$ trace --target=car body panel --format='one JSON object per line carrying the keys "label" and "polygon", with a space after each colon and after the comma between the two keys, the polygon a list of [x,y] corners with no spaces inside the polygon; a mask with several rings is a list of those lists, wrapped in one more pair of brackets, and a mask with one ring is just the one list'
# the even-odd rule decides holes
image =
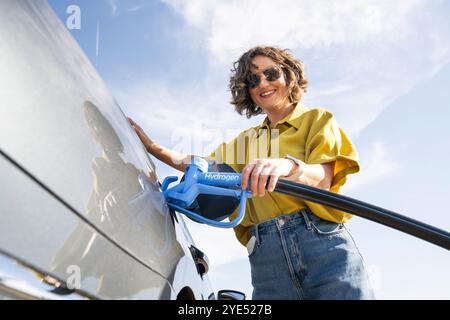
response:
{"label": "car body panel", "polygon": [[[149,299],[170,298],[170,284],[160,275],[113,244],[104,236],[80,218],[73,214],[70,209],[53,197],[21,171],[13,166],[4,158],[0,158],[0,176],[8,183],[3,186],[0,195],[0,202],[2,206],[2,222],[0,226],[0,248],[8,254],[26,262],[36,270],[42,270],[62,280],[67,280],[73,273],[73,267],[79,268],[81,289],[97,297],[112,299]],[[4,214],[6,210],[9,214]]]}
{"label": "car body panel", "polygon": [[[155,278],[159,292],[155,291],[152,297],[176,298],[177,292],[186,286],[195,287],[194,294],[196,298],[209,297],[212,291],[208,278],[199,275],[189,249],[194,244],[185,225],[174,222],[161,191],[154,164],[103,81],[76,42],[44,0],[2,0],[0,7],[0,150],[12,163],[10,170],[19,170],[36,183],[36,198],[30,190],[25,196],[21,194],[20,184],[1,177],[15,189],[0,201],[1,229],[0,249],[43,268],[54,267],[48,272],[55,272],[61,277],[66,265],[82,258],[86,248],[96,243],[99,250],[94,256],[104,253],[105,262],[98,262],[98,267],[106,274],[110,272],[118,277],[138,277],[147,288],[146,272],[152,272],[148,279]],[[134,297],[124,286],[114,296],[112,288],[105,297]],[[160,285],[166,287],[165,280],[172,288],[163,296]],[[84,266],[87,270],[97,264],[94,258]],[[61,271],[55,266],[55,259],[61,261]],[[115,273],[116,268],[134,272]],[[19,207],[8,208],[13,203]]]}
{"label": "car body panel", "polygon": [[67,31],[44,1],[8,1],[0,2],[0,10],[3,14],[0,23],[1,36],[0,49],[0,73],[14,77],[1,77],[0,142],[1,148],[67,202],[88,220],[150,266],[162,273],[173,268],[173,264],[182,254],[176,244],[170,242],[173,237],[168,208],[164,206],[164,200],[158,188],[154,165],[150,161],[112,96],[83,53]]}

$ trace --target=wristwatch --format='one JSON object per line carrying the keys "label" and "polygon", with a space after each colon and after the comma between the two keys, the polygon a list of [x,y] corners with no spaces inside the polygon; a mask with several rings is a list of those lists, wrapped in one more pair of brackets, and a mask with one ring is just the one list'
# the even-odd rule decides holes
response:
{"label": "wristwatch", "polygon": [[297,180],[299,176],[303,174],[303,170],[302,168],[303,162],[300,160],[288,154],[283,158],[290,160],[294,162],[297,167],[297,168],[294,172],[294,173],[289,176],[285,177],[285,179],[290,180],[296,181]]}

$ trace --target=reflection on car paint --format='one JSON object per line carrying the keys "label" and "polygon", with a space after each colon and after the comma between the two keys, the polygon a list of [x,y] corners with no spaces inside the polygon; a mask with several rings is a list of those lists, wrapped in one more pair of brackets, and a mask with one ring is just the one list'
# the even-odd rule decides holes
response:
{"label": "reflection on car paint", "polygon": [[[150,183],[148,178],[143,172],[138,170],[133,164],[124,162],[120,155],[123,151],[123,146],[115,131],[110,123],[92,102],[86,101],[83,106],[83,111],[89,128],[94,140],[102,149],[102,154],[93,160],[91,166],[93,181],[93,188],[86,207],[86,218],[119,243],[127,243],[126,247],[132,250],[134,245],[142,246],[159,256],[168,255],[173,248],[173,227],[168,210],[158,186]],[[76,240],[70,245],[77,244],[82,258],[95,247],[95,234],[85,243]],[[131,225],[129,222],[130,218],[136,222]],[[157,235],[151,231],[158,231]],[[85,234],[82,238],[87,239]]]}

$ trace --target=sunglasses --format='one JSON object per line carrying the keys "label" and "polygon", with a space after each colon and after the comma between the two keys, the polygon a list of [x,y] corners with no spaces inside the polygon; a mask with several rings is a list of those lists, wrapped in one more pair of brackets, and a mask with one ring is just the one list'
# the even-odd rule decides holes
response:
{"label": "sunglasses", "polygon": [[[271,82],[277,80],[281,77],[282,73],[281,69],[279,67],[275,66],[267,69],[262,72],[264,75],[267,81]],[[259,86],[259,85],[261,81],[261,76],[257,74],[250,73],[247,77],[246,82],[248,88],[253,89]]]}

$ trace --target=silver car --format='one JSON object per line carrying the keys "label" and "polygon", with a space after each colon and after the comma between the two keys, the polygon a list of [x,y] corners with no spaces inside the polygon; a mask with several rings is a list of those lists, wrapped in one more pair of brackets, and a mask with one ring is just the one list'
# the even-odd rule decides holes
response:
{"label": "silver car", "polygon": [[[0,298],[88,299],[212,299],[216,298],[206,274],[208,270],[208,259],[195,245],[181,215],[169,210],[162,194],[155,166],[118,105],[99,76],[78,45],[45,1],[1,0],[0,6],[0,209]],[[218,298],[244,298],[238,292],[222,291]]]}

